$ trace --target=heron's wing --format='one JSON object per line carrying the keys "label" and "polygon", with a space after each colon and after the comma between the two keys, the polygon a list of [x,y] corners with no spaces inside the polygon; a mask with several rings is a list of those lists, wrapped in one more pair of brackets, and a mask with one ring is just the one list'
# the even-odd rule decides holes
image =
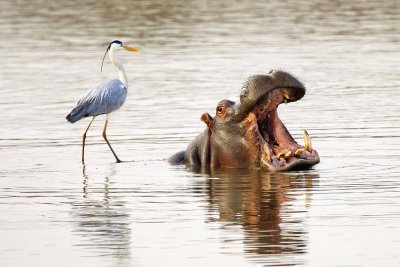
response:
{"label": "heron's wing", "polygon": [[117,79],[113,79],[105,82],[95,87],[90,90],[78,101],[77,105],[71,112],[67,117],[68,121],[73,122],[77,121],[83,117],[94,116],[109,113],[114,111],[120,108],[124,102],[126,98],[127,94],[127,90],[123,83]]}

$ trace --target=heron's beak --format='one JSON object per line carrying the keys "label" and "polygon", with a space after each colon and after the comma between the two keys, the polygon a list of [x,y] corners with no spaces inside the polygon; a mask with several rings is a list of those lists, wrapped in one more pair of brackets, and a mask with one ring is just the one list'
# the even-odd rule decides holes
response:
{"label": "heron's beak", "polygon": [[134,52],[139,52],[139,49],[133,47],[129,45],[123,45],[123,48],[126,50]]}

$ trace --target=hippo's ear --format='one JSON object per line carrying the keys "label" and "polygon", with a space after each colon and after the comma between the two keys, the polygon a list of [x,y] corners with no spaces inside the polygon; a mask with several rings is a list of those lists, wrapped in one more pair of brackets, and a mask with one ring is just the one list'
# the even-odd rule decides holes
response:
{"label": "hippo's ear", "polygon": [[212,128],[213,129],[214,124],[213,119],[209,113],[204,113],[203,115],[202,113],[201,119],[207,126],[211,132]]}

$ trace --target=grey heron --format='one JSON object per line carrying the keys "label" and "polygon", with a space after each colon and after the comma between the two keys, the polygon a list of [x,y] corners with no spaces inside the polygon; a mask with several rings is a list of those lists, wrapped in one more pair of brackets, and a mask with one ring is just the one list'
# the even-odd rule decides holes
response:
{"label": "grey heron", "polygon": [[68,114],[66,118],[70,123],[74,123],[86,117],[92,117],[83,135],[82,142],[82,162],[84,162],[84,154],[86,135],[90,127],[96,116],[106,114],[106,119],[102,135],[118,163],[121,161],[116,154],[107,138],[106,133],[108,123],[111,113],[119,109],[125,101],[127,95],[128,85],[127,77],[124,69],[121,63],[117,58],[115,53],[120,50],[125,50],[133,52],[138,52],[138,49],[125,44],[118,40],[113,40],[108,46],[103,58],[101,69],[102,71],[104,60],[108,52],[108,54],[111,62],[115,67],[119,73],[119,79],[108,80],[87,91],[85,95],[79,100],[75,108]]}

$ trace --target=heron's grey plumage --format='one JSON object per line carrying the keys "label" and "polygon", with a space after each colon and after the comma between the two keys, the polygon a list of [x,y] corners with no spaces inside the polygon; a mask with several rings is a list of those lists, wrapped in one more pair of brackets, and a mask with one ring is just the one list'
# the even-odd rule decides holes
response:
{"label": "heron's grey plumage", "polygon": [[91,116],[95,116],[103,114],[107,114],[117,110],[122,106],[125,101],[127,94],[127,89],[123,83],[118,79],[112,79],[114,80],[109,80],[93,88],[86,93],[78,102],[75,108],[68,114],[66,118],[69,122],[74,123],[79,120],[83,118]]}

